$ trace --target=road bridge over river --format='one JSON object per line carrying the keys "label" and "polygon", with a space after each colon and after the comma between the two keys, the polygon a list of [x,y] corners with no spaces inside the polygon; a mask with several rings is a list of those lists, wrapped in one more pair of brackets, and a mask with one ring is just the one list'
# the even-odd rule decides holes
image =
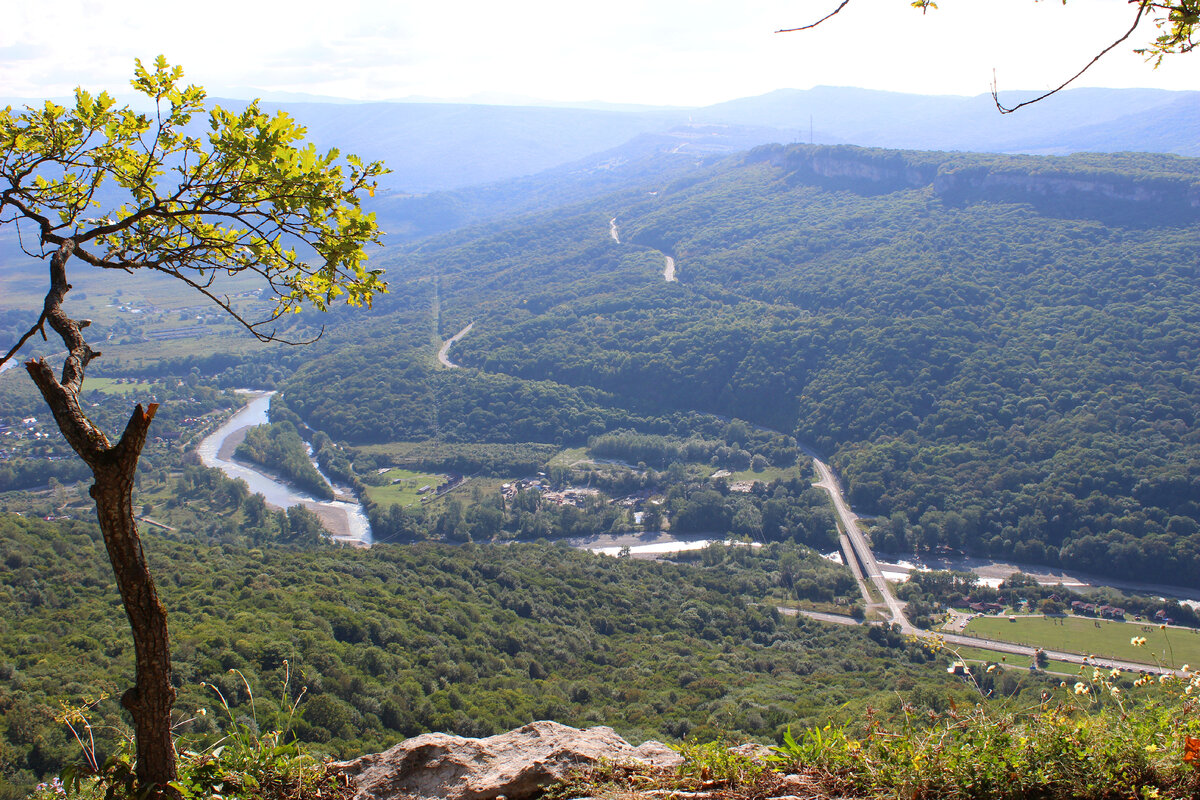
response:
{"label": "road bridge over river", "polygon": [[[840,484],[828,465],[809,451],[820,479],[813,485],[829,493],[842,531],[843,542],[848,543],[851,551],[844,555],[858,563],[852,568],[866,596],[868,583],[877,591],[887,608],[891,624],[898,625],[902,633],[955,647],[970,647],[1033,657],[1035,649],[1029,646],[972,636],[922,630],[912,625],[904,611],[904,605],[896,596],[891,586],[884,577],[855,515],[844,498]],[[1098,659],[1086,654],[1043,649],[1046,656],[1053,660],[1075,664],[1116,668],[1124,671],[1179,674],[1183,674],[1179,671],[1154,665],[1106,658]]]}

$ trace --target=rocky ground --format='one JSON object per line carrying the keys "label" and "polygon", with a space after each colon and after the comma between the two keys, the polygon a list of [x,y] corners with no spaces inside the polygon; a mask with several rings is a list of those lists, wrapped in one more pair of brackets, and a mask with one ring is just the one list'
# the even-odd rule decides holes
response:
{"label": "rocky ground", "polygon": [[495,736],[477,740],[433,732],[407,740],[384,752],[333,765],[357,787],[356,800],[523,800],[540,797],[556,800],[591,798],[599,800],[665,799],[698,800],[793,800],[841,796],[835,776],[812,774],[785,774],[760,767],[768,748],[754,744],[728,751],[706,750],[706,757],[685,761],[678,751],[653,741],[634,747],[606,726],[581,730],[544,720]]}

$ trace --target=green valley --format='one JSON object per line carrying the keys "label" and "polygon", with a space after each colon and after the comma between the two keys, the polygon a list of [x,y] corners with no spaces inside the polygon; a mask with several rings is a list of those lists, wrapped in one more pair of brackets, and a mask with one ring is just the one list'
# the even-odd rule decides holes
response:
{"label": "green valley", "polygon": [[[1029,653],[962,652],[1020,668],[982,673],[978,686],[946,672],[948,653],[930,651],[898,625],[825,624],[796,610],[881,619],[885,597],[864,598],[849,569],[826,559],[848,527],[814,483],[813,453],[834,467],[876,550],[900,555],[999,558],[1140,582],[1200,587],[1200,374],[1198,270],[1200,168],[1195,160],[1138,153],[1055,158],[772,145],[730,157],[581,181],[605,194],[570,187],[511,215],[383,250],[392,292],[364,311],[296,314],[287,332],[316,342],[298,349],[242,344],[181,306],[134,313],[94,301],[106,352],[84,390],[90,413],[113,425],[137,400],[162,403],[134,496],[171,620],[182,736],[211,743],[217,731],[198,710],[214,703],[201,682],[217,685],[243,715],[251,702],[232,669],[242,671],[259,696],[262,725],[283,715],[277,694],[290,671],[289,700],[305,695],[296,734],[321,752],[348,757],[430,729],[482,736],[544,717],[570,724],[610,724],[628,738],[782,740],[789,726],[852,720],[873,710],[901,719],[983,699],[1031,707],[1060,679],[1028,670]],[[11,787],[27,787],[73,758],[58,705],[108,693],[92,709],[96,723],[120,728],[117,700],[131,656],[88,508],[84,475],[52,428],[23,374],[0,376],[6,438],[0,464],[0,777]],[[319,517],[301,506],[280,510],[198,460],[194,446],[244,401],[241,388],[273,390],[269,426],[250,429],[237,454],[326,496],[352,487],[373,529],[370,549],[329,544]],[[1131,657],[1118,635],[1085,620],[976,618],[967,632]],[[922,572],[898,592],[917,626],[932,627],[946,608],[997,598],[996,588]],[[659,537],[735,541],[660,560],[594,555],[571,544]],[[1040,602],[1056,589],[1009,583]],[[1185,606],[1149,594],[1144,611]],[[437,352],[471,322],[444,365]]]}

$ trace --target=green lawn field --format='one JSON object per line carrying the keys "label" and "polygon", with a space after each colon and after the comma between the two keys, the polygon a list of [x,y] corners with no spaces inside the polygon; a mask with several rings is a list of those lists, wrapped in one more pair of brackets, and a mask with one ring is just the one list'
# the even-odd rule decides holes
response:
{"label": "green lawn field", "polygon": [[[1006,617],[977,617],[967,625],[966,634],[1044,648],[1095,656],[1101,659],[1113,658],[1179,668],[1185,664],[1200,665],[1200,633],[1193,629],[1173,628],[1162,630],[1156,625],[1107,621],[1083,617],[1035,617],[1018,617],[1012,622]],[[1145,637],[1148,643],[1141,648],[1131,644],[1132,637]]]}
{"label": "green lawn field", "polygon": [[357,446],[356,450],[364,453],[389,456],[404,456],[421,446],[421,442],[414,442],[399,441],[391,442],[370,444]]}
{"label": "green lawn field", "polygon": [[[1028,670],[1032,660],[1031,656],[994,651],[983,648],[967,647],[959,647],[952,650],[961,658],[969,662],[985,663],[998,663],[1007,668]],[[1067,675],[1077,675],[1080,670],[1080,665],[1062,661],[1050,660],[1044,669],[1045,672]]]}
{"label": "green lawn field", "polygon": [[548,467],[560,467],[569,468],[578,464],[587,464],[591,463],[587,452],[587,448],[583,447],[564,449],[550,459],[548,463]]}
{"label": "green lawn field", "polygon": [[85,389],[97,391],[107,394],[127,395],[135,392],[144,393],[150,391],[153,384],[148,382],[118,383],[116,379],[97,377],[89,377],[85,384]]}
{"label": "green lawn field", "polygon": [[802,458],[804,468],[791,467],[783,468],[769,467],[757,472],[749,469],[732,473],[726,479],[729,484],[747,481],[752,482],[757,481],[768,484],[777,479],[785,480],[800,474],[808,474],[811,470],[809,461]]}
{"label": "green lawn field", "polygon": [[[393,483],[382,486],[368,486],[365,491],[373,502],[385,508],[395,504],[404,507],[418,505],[424,497],[432,497],[436,487],[447,480],[447,476],[436,474],[419,472],[397,468],[391,468],[383,476]],[[422,495],[420,489],[426,486],[432,487]]]}

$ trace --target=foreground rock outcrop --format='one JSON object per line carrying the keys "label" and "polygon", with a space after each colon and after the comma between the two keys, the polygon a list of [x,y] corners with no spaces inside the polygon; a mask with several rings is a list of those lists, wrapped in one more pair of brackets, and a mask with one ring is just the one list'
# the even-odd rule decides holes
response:
{"label": "foreground rock outcrop", "polygon": [[520,800],[536,795],[542,788],[565,777],[572,769],[589,766],[602,761],[619,764],[673,767],[683,762],[678,754],[660,742],[648,742],[635,748],[609,727],[595,727],[581,730],[550,721],[539,721],[506,733],[477,740],[440,733],[425,734],[402,742],[382,753],[368,755],[334,766],[355,780],[359,789],[355,800],[420,800],[440,798],[451,800],[488,800],[502,796],[510,800]]}

